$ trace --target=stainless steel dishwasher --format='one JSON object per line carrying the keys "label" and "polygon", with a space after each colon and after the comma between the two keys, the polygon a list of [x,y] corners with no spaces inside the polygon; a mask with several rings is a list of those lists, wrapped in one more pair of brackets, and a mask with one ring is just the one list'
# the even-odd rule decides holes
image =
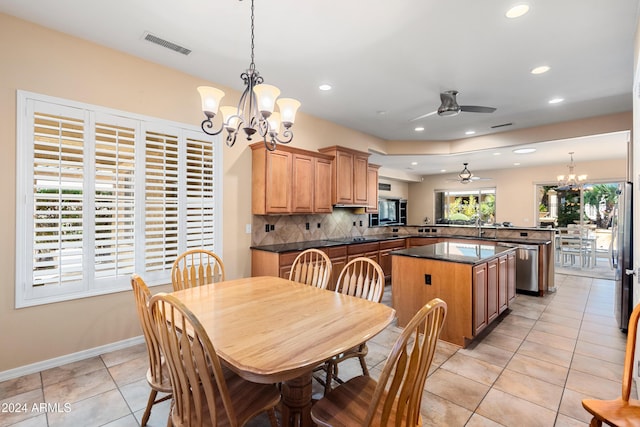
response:
{"label": "stainless steel dishwasher", "polygon": [[516,248],[516,290],[539,293],[538,270],[539,249],[538,245],[532,245],[508,243],[507,244],[501,243],[504,245]]}

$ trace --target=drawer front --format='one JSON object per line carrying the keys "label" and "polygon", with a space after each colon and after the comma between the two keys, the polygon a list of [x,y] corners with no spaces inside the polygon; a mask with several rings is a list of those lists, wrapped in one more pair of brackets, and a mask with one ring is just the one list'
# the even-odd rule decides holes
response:
{"label": "drawer front", "polygon": [[379,249],[379,242],[373,243],[355,244],[347,246],[347,254],[351,255],[354,254],[363,254],[369,252],[377,252]]}
{"label": "drawer front", "polygon": [[404,249],[406,244],[405,239],[394,239],[396,240],[382,241],[379,243],[380,247],[380,250],[391,249]]}

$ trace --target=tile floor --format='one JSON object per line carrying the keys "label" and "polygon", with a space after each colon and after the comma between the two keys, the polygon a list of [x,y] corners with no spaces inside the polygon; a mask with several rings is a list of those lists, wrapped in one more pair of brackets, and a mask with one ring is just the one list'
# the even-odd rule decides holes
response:
{"label": "tile floor", "polygon": [[[426,384],[422,407],[424,424],[431,426],[587,426],[590,419],[580,403],[584,397],[611,398],[619,397],[626,336],[617,329],[613,313],[613,281],[557,274],[556,280],[557,291],[542,298],[519,294],[511,311],[499,318],[484,335],[465,350],[441,341]],[[0,402],[4,411],[12,404],[26,405],[27,411],[0,412],[0,426],[138,426],[146,403],[148,387],[144,378],[147,363],[144,345],[130,348],[0,383]],[[378,375],[399,329],[391,325],[369,343],[368,360],[373,377]],[[165,426],[169,409],[169,401],[154,406],[148,426]],[[345,377],[358,372],[354,365],[341,367],[341,376]],[[252,427],[268,426],[266,418],[258,418],[251,422]],[[32,411],[34,402],[38,406],[42,401],[50,405],[40,411]],[[386,301],[391,300],[387,290]]]}

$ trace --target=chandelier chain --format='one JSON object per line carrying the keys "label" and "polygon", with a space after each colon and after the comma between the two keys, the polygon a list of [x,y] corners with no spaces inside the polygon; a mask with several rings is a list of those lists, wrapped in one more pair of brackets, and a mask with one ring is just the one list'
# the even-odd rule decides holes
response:
{"label": "chandelier chain", "polygon": [[251,0],[251,59],[250,68],[251,70],[255,70],[254,56],[254,0]]}

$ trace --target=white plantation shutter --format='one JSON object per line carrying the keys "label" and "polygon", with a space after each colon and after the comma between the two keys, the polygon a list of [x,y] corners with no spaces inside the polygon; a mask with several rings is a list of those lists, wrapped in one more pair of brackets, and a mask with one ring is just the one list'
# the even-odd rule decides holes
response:
{"label": "white plantation shutter", "polygon": [[[32,282],[33,286],[62,286],[81,282],[83,278],[83,226],[85,215],[83,211],[84,139],[84,123],[82,118],[64,116],[42,112],[35,112],[33,116],[32,138],[33,158],[33,209],[30,216],[33,220],[33,253]],[[70,111],[80,117],[83,113]]]}
{"label": "white plantation shutter", "polygon": [[216,166],[213,146],[209,141],[187,136],[186,141],[186,204],[187,208],[186,215],[186,249],[201,247],[213,250],[215,239],[215,204],[214,191]]}
{"label": "white plantation shutter", "polygon": [[18,95],[17,194],[18,198],[16,228],[16,306],[21,307],[130,289],[130,275],[135,272],[142,275],[150,285],[170,283],[169,271],[177,255],[188,248],[204,246],[221,254],[220,175],[220,146],[199,131],[184,125],[20,91]]}
{"label": "white plantation shutter", "polygon": [[145,271],[170,270],[173,262],[178,254],[178,184],[179,165],[178,160],[178,136],[148,131],[145,136],[145,241],[146,246],[145,255]]}
{"label": "white plantation shutter", "polygon": [[135,254],[135,231],[134,227],[135,187],[135,148],[136,132],[135,123],[128,127],[98,122],[95,127],[95,235],[95,278],[106,278],[130,275],[134,272]]}

